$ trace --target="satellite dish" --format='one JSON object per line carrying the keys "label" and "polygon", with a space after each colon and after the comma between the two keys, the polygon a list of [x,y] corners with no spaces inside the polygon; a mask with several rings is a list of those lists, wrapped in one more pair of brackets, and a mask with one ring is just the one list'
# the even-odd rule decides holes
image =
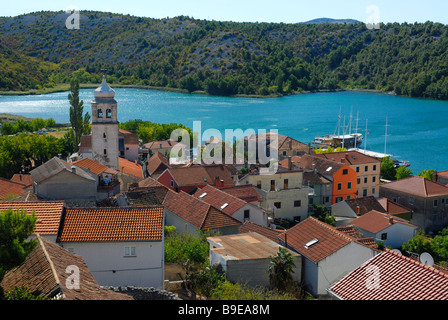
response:
{"label": "satellite dish", "polygon": [[400,250],[396,249],[391,250],[401,255],[402,254]]}
{"label": "satellite dish", "polygon": [[421,260],[419,261],[425,265],[429,266],[433,266],[434,264],[434,260],[432,256],[429,253],[425,252],[421,254],[419,259]]}

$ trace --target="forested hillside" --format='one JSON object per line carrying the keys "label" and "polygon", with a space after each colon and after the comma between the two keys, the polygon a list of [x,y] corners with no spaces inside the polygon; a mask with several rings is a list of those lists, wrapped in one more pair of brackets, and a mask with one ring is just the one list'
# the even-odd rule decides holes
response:
{"label": "forested hillside", "polygon": [[430,22],[423,24],[383,24],[379,30],[370,30],[362,23],[335,24],[331,23],[240,23],[198,20],[187,17],[155,19],[99,12],[81,12],[80,29],[67,30],[65,23],[69,14],[62,12],[39,12],[11,18],[0,18],[0,91],[50,88],[68,82],[74,71],[81,83],[99,83],[104,73],[111,83],[185,89],[191,92],[202,91],[216,95],[282,95],[305,91],[345,89],[369,89],[394,92],[400,95],[448,100],[448,26]]}

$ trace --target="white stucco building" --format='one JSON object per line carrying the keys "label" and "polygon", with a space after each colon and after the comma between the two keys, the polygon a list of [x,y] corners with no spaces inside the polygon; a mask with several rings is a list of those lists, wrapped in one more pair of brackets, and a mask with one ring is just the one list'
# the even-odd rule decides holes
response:
{"label": "white stucco building", "polygon": [[111,208],[90,208],[68,209],[64,215],[58,232],[57,243],[72,253],[82,256],[91,272],[99,284],[103,286],[130,286],[163,288],[164,278],[164,210],[160,207],[143,208],[121,207]]}

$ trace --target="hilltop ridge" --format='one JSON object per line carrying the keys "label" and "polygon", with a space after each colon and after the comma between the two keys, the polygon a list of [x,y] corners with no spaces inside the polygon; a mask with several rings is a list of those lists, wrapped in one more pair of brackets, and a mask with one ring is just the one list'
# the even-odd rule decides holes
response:
{"label": "hilltop ridge", "polygon": [[0,18],[0,91],[22,91],[54,87],[68,83],[73,74],[84,84],[99,83],[103,74],[108,75],[108,81],[115,85],[134,85],[205,92],[214,95],[284,95],[310,91],[348,89],[376,90],[395,93],[399,95],[448,100],[448,26],[433,22],[409,24],[383,24],[379,30],[370,30],[362,23],[329,23],[328,18],[317,19],[314,23],[249,23],[200,20],[184,16],[162,19],[145,18],[106,12],[82,11],[80,15],[80,29],[66,29],[66,21],[70,14],[63,12],[37,12],[19,16]]}

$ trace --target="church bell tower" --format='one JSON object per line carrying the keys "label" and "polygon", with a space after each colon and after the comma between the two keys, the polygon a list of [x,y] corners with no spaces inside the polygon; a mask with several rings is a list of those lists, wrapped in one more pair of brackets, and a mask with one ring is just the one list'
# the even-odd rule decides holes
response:
{"label": "church bell tower", "polygon": [[102,83],[94,92],[95,99],[91,102],[92,108],[92,156],[93,160],[115,170],[119,170],[118,157],[119,159],[119,133],[117,113],[117,102],[114,98],[115,96],[115,92],[107,83],[104,75]]}

